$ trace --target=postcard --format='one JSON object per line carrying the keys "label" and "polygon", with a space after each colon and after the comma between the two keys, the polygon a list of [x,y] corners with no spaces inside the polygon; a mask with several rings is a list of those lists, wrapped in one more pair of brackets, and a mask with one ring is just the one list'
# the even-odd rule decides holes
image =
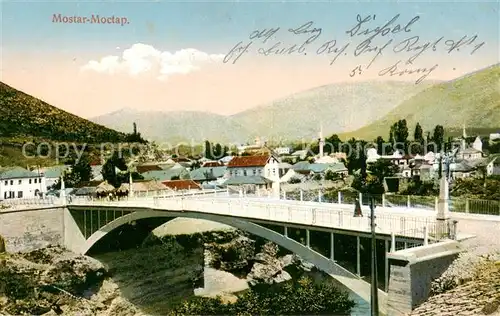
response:
{"label": "postcard", "polygon": [[500,47],[499,1],[271,1],[65,0],[0,0],[0,314],[205,315],[237,314],[448,315],[465,309],[473,315],[499,310],[497,292],[500,243]]}

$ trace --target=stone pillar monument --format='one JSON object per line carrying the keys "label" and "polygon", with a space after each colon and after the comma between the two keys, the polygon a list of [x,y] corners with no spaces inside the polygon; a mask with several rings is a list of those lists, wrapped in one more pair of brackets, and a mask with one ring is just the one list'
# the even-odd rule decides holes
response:
{"label": "stone pillar monument", "polygon": [[129,197],[133,197],[133,187],[132,172],[129,172]]}
{"label": "stone pillar monument", "polygon": [[[440,181],[440,186],[439,184],[440,189],[438,203],[438,208],[436,217],[437,221],[437,232],[441,237],[445,234],[448,235],[448,227],[450,218],[449,209],[449,185],[447,176],[441,176]],[[448,165],[446,172],[448,174],[449,167]]]}

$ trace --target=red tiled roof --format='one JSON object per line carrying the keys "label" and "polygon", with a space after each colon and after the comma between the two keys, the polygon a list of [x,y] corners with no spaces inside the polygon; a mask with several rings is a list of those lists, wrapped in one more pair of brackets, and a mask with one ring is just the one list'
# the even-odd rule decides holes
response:
{"label": "red tiled roof", "polygon": [[197,189],[201,189],[201,186],[192,180],[171,180],[167,181],[163,181],[162,183],[169,188],[175,190],[180,190]]}
{"label": "red tiled roof", "polygon": [[153,171],[157,170],[159,171],[163,170],[162,168],[157,165],[144,165],[140,166],[136,166],[137,172],[141,174],[149,171]]}
{"label": "red tiled roof", "polygon": [[270,155],[256,155],[254,156],[238,156],[234,157],[229,161],[228,166],[229,168],[233,167],[258,167],[265,166],[270,157]]}
{"label": "red tiled roof", "polygon": [[219,162],[207,162],[203,164],[202,167],[216,167],[223,166],[223,164]]}

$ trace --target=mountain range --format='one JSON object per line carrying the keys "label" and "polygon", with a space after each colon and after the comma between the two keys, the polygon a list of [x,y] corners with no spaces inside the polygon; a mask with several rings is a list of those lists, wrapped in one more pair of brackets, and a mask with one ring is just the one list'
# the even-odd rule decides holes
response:
{"label": "mountain range", "polygon": [[325,135],[344,132],[358,128],[384,116],[401,102],[417,94],[433,84],[429,82],[416,85],[412,83],[389,81],[370,81],[372,82],[332,84],[297,93],[270,103],[258,106],[231,116],[226,116],[205,112],[190,112],[186,111],[174,112],[139,111],[130,109],[124,109],[89,119],[95,122],[123,132],[130,132],[134,121],[143,136],[152,140],[173,142],[182,141],[192,141],[197,142],[206,140],[234,143],[252,142],[257,136],[270,140],[292,140],[317,138],[321,125]]}

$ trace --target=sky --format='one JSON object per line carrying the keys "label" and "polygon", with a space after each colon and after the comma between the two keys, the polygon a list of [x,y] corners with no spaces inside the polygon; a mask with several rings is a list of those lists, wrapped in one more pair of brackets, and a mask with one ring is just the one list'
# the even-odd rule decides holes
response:
{"label": "sky", "polygon": [[370,80],[404,80],[414,83],[424,80],[449,80],[499,62],[499,2],[416,2],[304,2],[250,2],[91,1],[0,1],[1,33],[0,78],[3,82],[70,112],[88,118],[125,108],[146,111],[206,111],[226,115],[237,113],[307,89],[329,84]]}

